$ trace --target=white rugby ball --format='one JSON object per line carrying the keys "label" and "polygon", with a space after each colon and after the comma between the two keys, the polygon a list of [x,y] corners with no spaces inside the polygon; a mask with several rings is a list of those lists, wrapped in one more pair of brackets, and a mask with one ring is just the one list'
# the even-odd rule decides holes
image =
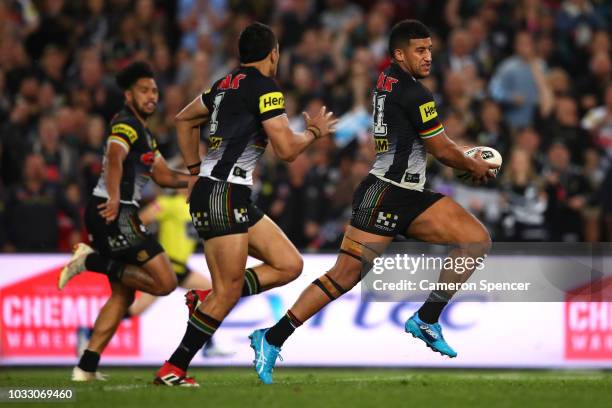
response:
{"label": "white rugby ball", "polygon": [[[489,170],[495,175],[497,175],[501,168],[502,162],[503,162],[501,154],[496,150],[490,147],[484,146],[479,146],[468,149],[464,152],[465,156],[474,157],[479,150],[481,157],[486,161],[499,166],[495,169]],[[454,169],[455,176],[462,182],[469,185],[473,185],[471,173],[467,171]]]}

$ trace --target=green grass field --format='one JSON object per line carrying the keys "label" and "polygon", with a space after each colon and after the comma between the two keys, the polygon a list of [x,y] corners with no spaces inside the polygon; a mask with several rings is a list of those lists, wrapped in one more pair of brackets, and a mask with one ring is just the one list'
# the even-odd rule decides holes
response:
{"label": "green grass field", "polygon": [[[51,403],[51,406],[108,407],[280,407],[314,407],[318,408],[337,407],[375,407],[380,408],[404,406],[417,407],[534,407],[538,406],[584,408],[612,406],[612,372],[557,371],[513,371],[378,369],[301,369],[281,368],[275,372],[276,385],[262,386],[249,369],[194,369],[190,372],[202,384],[199,389],[168,388],[151,385],[154,369],[110,369],[102,371],[110,376],[109,381],[76,385],[67,380],[70,369],[37,369],[3,368],[0,372],[0,388],[21,387],[74,388],[76,395],[76,402]],[[3,400],[0,406],[49,406],[49,401],[41,404],[27,403],[10,404]]]}

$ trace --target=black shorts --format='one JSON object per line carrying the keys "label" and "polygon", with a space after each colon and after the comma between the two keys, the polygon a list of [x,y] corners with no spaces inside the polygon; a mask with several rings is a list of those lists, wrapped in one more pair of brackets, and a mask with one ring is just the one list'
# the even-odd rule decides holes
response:
{"label": "black shorts", "polygon": [[105,220],[99,213],[98,205],[105,203],[108,199],[92,196],[85,210],[85,224],[90,237],[92,247],[103,256],[129,264],[140,266],[164,250],[154,237],[148,233],[146,228],[142,223],[138,215],[138,207],[130,204],[120,204],[119,213],[116,219],[108,225]]}
{"label": "black shorts", "polygon": [[423,212],[445,195],[428,190],[419,191],[402,188],[382,180],[370,173],[359,185],[353,196],[352,213],[350,225],[364,231],[377,235],[386,236],[405,235],[410,224]]}
{"label": "black shorts", "polygon": [[217,181],[204,177],[199,177],[193,189],[190,199],[190,211],[193,224],[200,237],[204,240],[220,236],[245,233],[264,216],[263,212],[251,202],[251,190],[248,186],[222,181]]}
{"label": "black shorts", "polygon": [[172,268],[176,275],[178,284],[181,285],[191,274],[193,272],[186,263],[177,260],[170,257],[170,261]]}

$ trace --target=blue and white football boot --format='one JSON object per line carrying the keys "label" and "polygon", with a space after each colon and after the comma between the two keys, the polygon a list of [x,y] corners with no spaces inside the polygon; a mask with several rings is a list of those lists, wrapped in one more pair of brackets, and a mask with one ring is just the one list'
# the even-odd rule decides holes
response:
{"label": "blue and white football boot", "polygon": [[270,329],[257,329],[248,337],[251,340],[250,345],[253,349],[255,354],[254,367],[261,381],[265,384],[269,384],[273,383],[273,375],[272,375],[276,360],[281,350],[280,348],[268,343],[265,337],[266,332]]}
{"label": "blue and white football boot", "polygon": [[429,324],[424,322],[419,318],[416,312],[412,317],[407,320],[405,324],[405,331],[414,337],[423,340],[428,347],[435,351],[452,358],[456,357],[457,353],[448,345],[443,336],[441,326],[437,323]]}

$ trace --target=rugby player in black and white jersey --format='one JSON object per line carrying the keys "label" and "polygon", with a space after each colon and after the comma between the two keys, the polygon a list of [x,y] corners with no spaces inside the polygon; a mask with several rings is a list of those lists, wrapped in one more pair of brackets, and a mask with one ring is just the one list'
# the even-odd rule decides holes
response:
{"label": "rugby player in black and white jersey", "polygon": [[[240,66],[213,84],[211,88],[195,99],[177,115],[177,136],[183,158],[193,176],[190,181],[190,213],[196,230],[205,243],[204,249],[212,280],[212,291],[190,291],[186,296],[190,314],[186,332],[177,349],[156,374],[155,384],[174,386],[196,386],[195,380],[186,376],[186,371],[193,357],[210,338],[241,296],[247,296],[291,282],[301,273],[303,262],[297,250],[280,229],[252,203],[250,197],[253,171],[258,160],[264,152],[269,140],[276,155],[283,160],[291,161],[318,138],[328,136],[337,120],[323,108],[313,119],[304,113],[307,130],[299,134],[292,131],[285,111],[283,94],[273,79],[276,73],[279,59],[278,41],[268,26],[254,22],[244,29],[239,38]],[[209,122],[208,153],[201,164],[198,152],[199,138],[195,128]],[[264,262],[252,268],[245,269],[248,254]]]}
{"label": "rugby player in black and white jersey", "polygon": [[[392,60],[390,67],[380,74],[373,94],[373,133],[376,149],[376,160],[370,172],[354,193],[352,219],[347,229],[334,267],[307,287],[297,301],[276,325],[268,329],[258,329],[250,336],[258,340],[250,345],[255,349],[255,368],[260,379],[267,384],[273,382],[272,371],[281,346],[294,330],[328,304],[356,285],[361,280],[362,260],[371,263],[398,234],[433,243],[458,244],[451,256],[470,256],[476,258],[486,252],[491,244],[489,234],[479,221],[450,198],[424,188],[426,173],[426,153],[430,153],[445,165],[470,172],[476,181],[485,182],[494,175],[489,171],[495,167],[482,159],[465,156],[463,150],[447,137],[438,116],[432,95],[418,80],[429,75],[432,61],[431,54],[432,43],[429,28],[416,20],[407,20],[397,24],[390,33],[389,50]],[[405,324],[406,331],[421,339],[434,350],[451,357],[457,354],[444,340],[438,318],[454,292],[434,291],[423,305]],[[440,282],[457,282],[467,279],[472,271],[460,274],[444,269],[440,275]]]}
{"label": "rugby player in black and white jersey", "polygon": [[146,126],[148,118],[155,112],[159,96],[153,72],[149,65],[143,62],[136,62],[127,66],[116,75],[117,83],[124,91],[126,106],[112,119],[105,149],[103,171],[88,203],[85,213],[85,221],[91,242],[91,247],[83,243],[78,244],[70,261],[60,272],[58,286],[60,290],[75,276],[85,270],[106,275],[110,282],[112,293],[98,315],[87,347],[72,373],[72,381],[87,381],[104,379],[97,370],[101,354],[113,336],[134,298],[135,289],[157,296],[163,296],[172,292],[177,286],[177,279],[168,257],[156,239],[147,232],[138,215],[138,209],[142,189],[151,177],[161,187],[184,188],[188,186],[188,175],[171,170],[159,152],[156,141]]}

